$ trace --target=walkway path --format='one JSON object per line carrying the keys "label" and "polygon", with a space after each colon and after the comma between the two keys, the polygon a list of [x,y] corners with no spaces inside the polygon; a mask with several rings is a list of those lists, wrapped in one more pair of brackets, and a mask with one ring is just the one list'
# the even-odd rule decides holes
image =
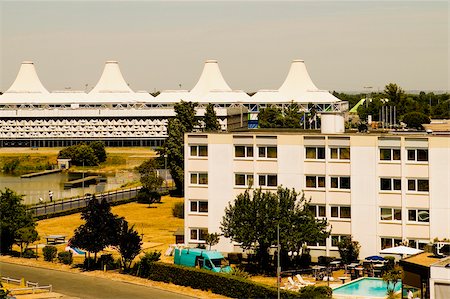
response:
{"label": "walkway path", "polygon": [[156,298],[165,299],[174,298],[187,299],[192,297],[158,289],[147,286],[143,286],[124,282],[89,276],[81,274],[64,272],[60,271],[0,262],[0,271],[2,276],[7,276],[17,278],[24,278],[30,281],[37,282],[41,285],[47,285],[52,284],[54,292],[62,293],[67,296],[89,299],[130,298],[136,299],[141,298]]}

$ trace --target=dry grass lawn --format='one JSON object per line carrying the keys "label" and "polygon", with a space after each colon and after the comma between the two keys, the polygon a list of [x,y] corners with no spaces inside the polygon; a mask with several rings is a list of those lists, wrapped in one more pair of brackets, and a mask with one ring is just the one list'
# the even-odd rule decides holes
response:
{"label": "dry grass lawn", "polygon": [[[160,250],[163,256],[167,247],[175,242],[175,238],[173,234],[178,227],[183,227],[184,224],[183,219],[173,217],[172,212],[173,205],[178,202],[183,202],[183,198],[173,198],[165,195],[160,204],[152,204],[150,207],[145,204],[131,203],[113,207],[112,208],[113,213],[123,217],[132,225],[134,225],[139,234],[143,234],[143,250]],[[72,237],[75,229],[84,222],[80,219],[81,213],[65,216],[38,221],[37,229],[41,239],[40,243],[45,243],[44,237],[48,235],[66,235],[68,239]],[[58,251],[65,245],[60,245]]]}

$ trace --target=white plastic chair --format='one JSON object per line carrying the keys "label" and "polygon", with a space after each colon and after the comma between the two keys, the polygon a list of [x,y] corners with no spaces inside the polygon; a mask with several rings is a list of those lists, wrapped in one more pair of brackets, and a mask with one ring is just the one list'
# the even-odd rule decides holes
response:
{"label": "white plastic chair", "polygon": [[304,280],[300,274],[297,274],[296,277],[298,281],[301,285],[313,285],[316,283],[308,281]]}

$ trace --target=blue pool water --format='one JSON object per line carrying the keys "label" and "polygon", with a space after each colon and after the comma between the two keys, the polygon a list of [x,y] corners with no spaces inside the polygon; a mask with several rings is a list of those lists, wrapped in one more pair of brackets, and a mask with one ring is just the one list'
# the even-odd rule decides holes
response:
{"label": "blue pool water", "polygon": [[[333,294],[363,296],[382,297],[386,297],[387,287],[387,283],[381,279],[377,278],[364,278],[359,280],[358,280],[339,287],[334,289],[333,290]],[[395,287],[395,291],[400,291],[402,286],[401,287],[401,282],[398,282]]]}

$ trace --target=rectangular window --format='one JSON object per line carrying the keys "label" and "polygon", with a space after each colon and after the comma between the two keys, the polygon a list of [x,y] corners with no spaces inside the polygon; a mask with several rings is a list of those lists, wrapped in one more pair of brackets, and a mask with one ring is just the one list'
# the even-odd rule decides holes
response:
{"label": "rectangular window", "polygon": [[336,160],[350,160],[350,148],[346,147],[341,147],[343,148],[330,148],[330,158]]}
{"label": "rectangular window", "polygon": [[235,146],[235,157],[240,158],[249,158],[253,157],[253,146]]}
{"label": "rectangular window", "polygon": [[400,191],[401,189],[401,179],[387,178],[380,178],[380,189],[384,191]]}
{"label": "rectangular window", "polygon": [[408,161],[413,161],[424,162],[428,161],[428,149],[408,149],[407,151]]}
{"label": "rectangular window", "polygon": [[277,175],[269,174],[266,174],[262,175],[258,175],[258,180],[259,186],[276,187],[277,187]]}
{"label": "rectangular window", "polygon": [[208,213],[208,202],[206,201],[196,201],[192,200],[191,202],[190,200],[190,212],[195,213]]}
{"label": "rectangular window", "polygon": [[258,149],[258,156],[259,158],[263,158],[276,159],[277,157],[277,147],[275,146],[259,146]]}
{"label": "rectangular window", "polygon": [[401,220],[401,209],[391,208],[381,208],[381,215],[380,220],[387,221],[397,220]]}
{"label": "rectangular window", "polygon": [[401,159],[401,154],[400,149],[384,148],[380,148],[380,160],[387,161],[400,161]]}
{"label": "rectangular window", "polygon": [[331,246],[334,247],[338,247],[339,242],[340,242],[346,237],[350,237],[347,235],[332,235],[331,238]]}
{"label": "rectangular window", "polygon": [[402,243],[402,239],[398,238],[386,237],[381,237],[381,249],[392,248],[390,247],[398,246]]}
{"label": "rectangular window", "polygon": [[351,207],[349,206],[331,206],[331,218],[348,219],[352,218],[351,217]]}
{"label": "rectangular window", "polygon": [[207,157],[208,155],[208,146],[206,145],[191,145],[190,148],[190,156],[193,157]]}
{"label": "rectangular window", "polygon": [[205,241],[206,236],[208,233],[208,229],[206,228],[193,228],[191,229],[190,230],[190,237],[191,241]]}
{"label": "rectangular window", "polygon": [[429,192],[429,180],[427,179],[408,179],[408,191],[427,192]]}
{"label": "rectangular window", "polygon": [[309,208],[312,213],[314,216],[315,217],[326,217],[326,212],[325,205],[310,205]]}
{"label": "rectangular window", "polygon": [[306,159],[318,159],[322,160],[325,159],[325,148],[323,147],[306,147]]}
{"label": "rectangular window", "polygon": [[340,176],[342,177],[331,177],[330,184],[331,182],[331,188],[338,189],[350,189],[350,177],[344,176]]}
{"label": "rectangular window", "polygon": [[190,184],[193,185],[207,185],[208,183],[208,174],[206,173],[191,173],[190,176]]}
{"label": "rectangular window", "polygon": [[325,177],[323,176],[306,176],[306,187],[309,188],[325,188]]}
{"label": "rectangular window", "polygon": [[236,186],[240,186],[249,187],[253,185],[253,174],[235,174],[235,184]]}
{"label": "rectangular window", "polygon": [[429,210],[421,209],[408,209],[408,221],[413,222],[429,223]]}

